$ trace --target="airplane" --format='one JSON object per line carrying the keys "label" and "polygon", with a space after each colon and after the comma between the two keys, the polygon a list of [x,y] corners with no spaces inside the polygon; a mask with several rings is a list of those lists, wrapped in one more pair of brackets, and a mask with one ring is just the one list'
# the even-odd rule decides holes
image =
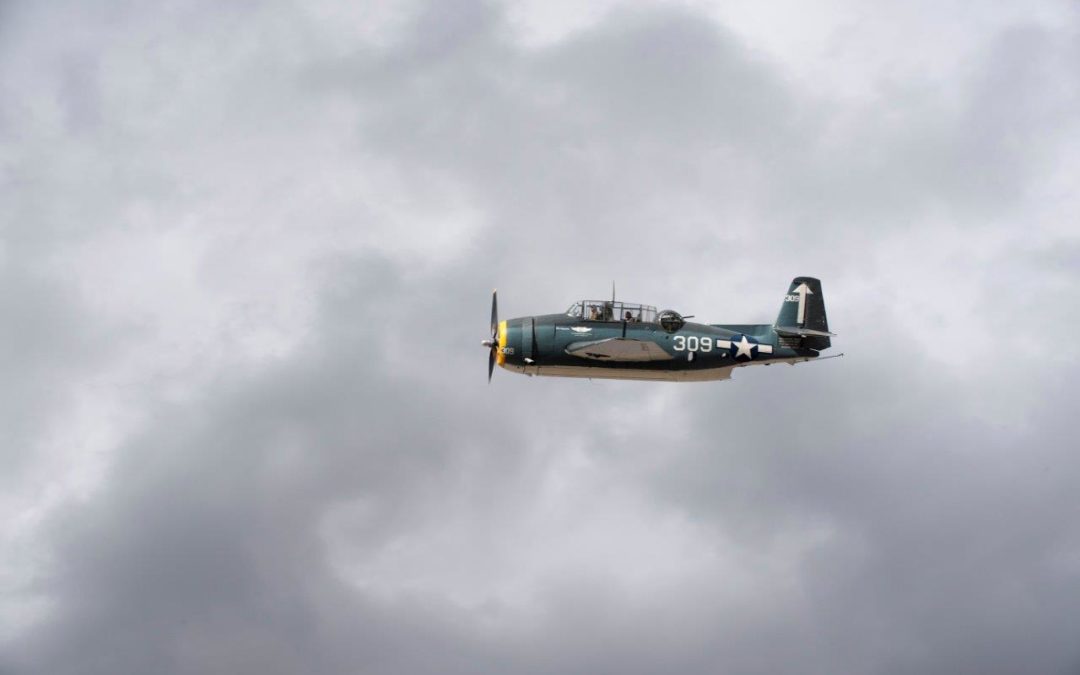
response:
{"label": "airplane", "polygon": [[489,349],[488,380],[490,384],[495,365],[512,372],[541,376],[662,381],[713,381],[729,379],[734,368],[777,363],[796,363],[844,356],[820,356],[820,352],[831,347],[833,333],[829,332],[820,280],[810,277],[796,277],[791,283],[774,324],[706,324],[690,322],[693,316],[683,316],[671,309],[658,312],[653,306],[615,301],[614,286],[611,301],[587,300],[573,303],[566,312],[499,321],[497,314],[497,291],[492,292],[491,337],[480,343]]}

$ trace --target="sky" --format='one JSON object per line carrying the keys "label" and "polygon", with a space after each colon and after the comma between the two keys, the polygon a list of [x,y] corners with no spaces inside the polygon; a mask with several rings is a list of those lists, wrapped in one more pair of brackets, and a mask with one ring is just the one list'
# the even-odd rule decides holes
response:
{"label": "sky", "polygon": [[[1074,2],[726,2],[405,0],[401,2],[26,2],[0,2],[0,675],[133,673],[1076,673],[1080,668],[1080,464],[1075,437],[1080,232],[1080,10]],[[839,359],[790,367],[740,369],[730,382],[676,384],[485,375],[489,296],[498,287],[502,318],[547,313],[607,292],[719,323],[770,323],[793,276],[820,277]]]}

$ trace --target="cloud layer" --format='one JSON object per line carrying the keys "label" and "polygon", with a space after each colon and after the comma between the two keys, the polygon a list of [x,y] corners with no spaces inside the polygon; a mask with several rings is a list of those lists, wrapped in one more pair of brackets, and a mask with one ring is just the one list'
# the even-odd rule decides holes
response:
{"label": "cloud layer", "polygon": [[[0,302],[3,313],[0,402],[0,673],[374,672],[1074,672],[1080,662],[1074,627],[1080,602],[1080,528],[1076,524],[1071,389],[1080,365],[1066,337],[1080,327],[1071,306],[1080,258],[1076,227],[1080,41],[1075,7],[1049,2],[1029,10],[894,5],[869,16],[846,2],[765,14],[758,4],[602,3],[594,7],[467,2],[348,7],[326,4],[6,4],[0,11]],[[791,276],[821,276],[841,359],[793,368],[743,369],[730,383],[678,385],[517,378],[502,372],[486,387],[481,348],[490,289],[498,284],[503,316],[551,312],[617,283],[620,295],[722,321],[770,321]]]}

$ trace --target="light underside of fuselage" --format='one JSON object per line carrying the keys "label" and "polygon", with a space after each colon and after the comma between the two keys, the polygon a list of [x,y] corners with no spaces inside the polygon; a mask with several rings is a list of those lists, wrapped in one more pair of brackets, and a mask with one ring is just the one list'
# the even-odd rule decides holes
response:
{"label": "light underside of fuselage", "polygon": [[758,362],[748,362],[715,368],[687,370],[672,370],[640,369],[629,367],[616,368],[595,366],[577,366],[555,365],[551,366],[535,365],[499,364],[506,370],[531,376],[569,377],[574,378],[685,382],[704,382],[730,379],[732,370],[736,368],[759,365],[769,365],[779,363],[786,363],[790,365],[815,359],[813,357],[800,356],[787,358],[776,358]]}

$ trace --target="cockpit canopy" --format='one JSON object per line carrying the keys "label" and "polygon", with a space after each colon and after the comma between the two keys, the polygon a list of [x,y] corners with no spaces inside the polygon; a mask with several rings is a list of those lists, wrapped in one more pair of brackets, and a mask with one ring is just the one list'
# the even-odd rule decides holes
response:
{"label": "cockpit canopy", "polygon": [[565,313],[569,316],[575,318],[594,321],[621,322],[656,322],[657,312],[656,307],[640,304],[608,301],[584,301],[573,304]]}

